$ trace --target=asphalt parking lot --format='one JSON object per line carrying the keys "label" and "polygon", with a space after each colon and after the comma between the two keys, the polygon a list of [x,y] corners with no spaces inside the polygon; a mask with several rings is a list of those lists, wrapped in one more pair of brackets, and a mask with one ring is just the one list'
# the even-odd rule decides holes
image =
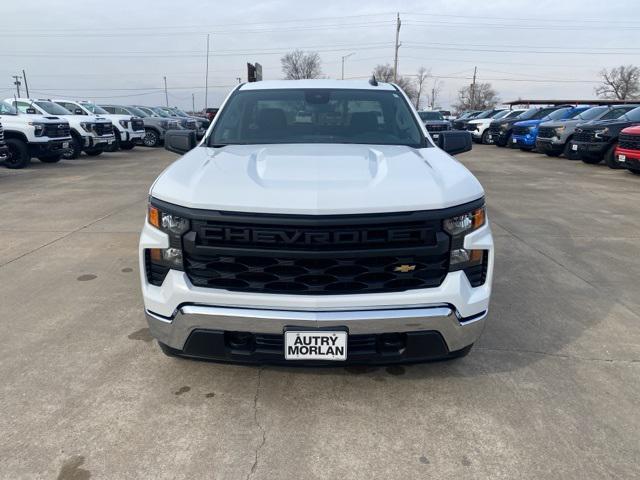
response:
{"label": "asphalt parking lot", "polygon": [[224,365],[166,358],[148,334],[138,284],[137,243],[150,183],[176,156],[162,149],[141,149],[53,164],[34,163],[22,171],[0,170],[0,200],[3,206],[0,227],[0,378],[0,479],[260,479],[359,478],[572,479],[639,478],[640,451],[640,213],[639,205],[640,178],[624,171],[489,146],[475,146],[473,151],[460,157],[485,186],[497,249],[494,290],[488,327],[469,356],[456,361],[398,367],[313,369]]}

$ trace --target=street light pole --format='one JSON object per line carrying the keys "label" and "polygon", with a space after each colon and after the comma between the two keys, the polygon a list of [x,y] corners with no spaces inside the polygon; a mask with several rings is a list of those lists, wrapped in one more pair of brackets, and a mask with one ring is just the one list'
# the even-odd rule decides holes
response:
{"label": "street light pole", "polygon": [[341,57],[342,68],[341,73],[341,79],[344,80],[344,71],[345,59],[346,59],[354,55],[355,53],[356,52],[351,52],[353,53],[350,53]]}

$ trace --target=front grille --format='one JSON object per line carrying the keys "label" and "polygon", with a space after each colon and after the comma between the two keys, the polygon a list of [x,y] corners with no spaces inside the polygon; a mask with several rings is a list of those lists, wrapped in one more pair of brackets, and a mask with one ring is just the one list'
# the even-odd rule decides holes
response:
{"label": "front grille", "polygon": [[579,142],[593,142],[595,137],[593,131],[585,130],[576,130],[575,134],[574,132],[573,140]]}
{"label": "front grille", "polygon": [[540,127],[538,131],[538,138],[553,138],[555,135],[555,128],[551,127]]}
{"label": "front grille", "polygon": [[133,118],[131,122],[131,126],[133,131],[144,131],[144,121],[141,119],[137,118]]}
{"label": "front grille", "polygon": [[469,123],[464,125],[464,130],[469,131],[474,131],[477,129],[478,125],[479,124],[471,124]]}
{"label": "front grille", "polygon": [[[334,216],[267,215],[253,216],[246,214],[207,212],[207,218],[191,219],[191,230],[182,237],[184,269],[194,286],[224,289],[232,291],[313,295],[394,292],[439,286],[449,271],[450,237],[442,229],[442,219],[457,214],[449,210],[441,212],[411,212],[395,214]],[[466,205],[456,211],[467,211]]]}
{"label": "front grille", "polygon": [[432,132],[436,132],[445,131],[449,129],[448,125],[441,125],[439,124],[435,125],[425,124],[427,131]]}
{"label": "front grille", "polygon": [[515,126],[513,130],[513,135],[517,135],[522,136],[528,135],[530,132],[529,127],[517,126]]}
{"label": "front grille", "polygon": [[197,124],[195,120],[184,120],[183,123],[184,128],[192,130],[197,130]]}
{"label": "front grille", "polygon": [[499,135],[501,131],[500,129],[500,125],[490,125],[489,130],[492,135]]}
{"label": "front grille", "polygon": [[4,141],[4,133],[2,125],[0,125],[0,142]]}
{"label": "front grille", "polygon": [[55,138],[70,137],[70,128],[68,123],[54,123],[52,124],[45,124],[43,135],[50,138]]}
{"label": "front grille", "polygon": [[619,139],[619,147],[624,149],[635,150],[640,150],[640,135],[620,134]]}
{"label": "front grille", "polygon": [[101,136],[108,135],[112,135],[113,133],[113,127],[112,123],[98,123],[94,124],[94,131],[97,135]]}

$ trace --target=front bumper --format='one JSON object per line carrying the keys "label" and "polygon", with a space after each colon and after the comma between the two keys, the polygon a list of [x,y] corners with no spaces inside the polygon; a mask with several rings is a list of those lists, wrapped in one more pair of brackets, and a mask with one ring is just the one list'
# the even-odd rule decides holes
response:
{"label": "front bumper", "polygon": [[104,148],[114,143],[115,141],[115,135],[111,134],[112,135],[96,136],[84,136],[84,148],[92,148],[90,149],[99,148]]}
{"label": "front bumper", "polygon": [[4,161],[8,156],[9,152],[8,148],[3,144],[1,145],[0,146],[0,161]]}
{"label": "front bumper", "polygon": [[67,137],[69,138],[53,139],[42,142],[29,142],[29,152],[31,156],[52,155],[62,155],[70,151],[71,151],[71,137]]}
{"label": "front bumper", "polygon": [[580,157],[591,158],[603,158],[609,146],[608,142],[583,142],[572,140],[572,148]]}
{"label": "front bumper", "polygon": [[530,133],[526,135],[513,135],[512,139],[513,143],[519,147],[524,148],[528,148],[530,149],[535,147],[536,143],[536,137]]}
{"label": "front bumper", "polygon": [[617,161],[627,169],[636,171],[640,171],[640,150],[634,150],[626,149],[618,147],[615,152],[615,157]]}
{"label": "front bumper", "polygon": [[[472,287],[463,271],[450,272],[438,287],[395,292],[335,295],[306,295],[239,292],[194,286],[184,272],[175,270],[169,271],[161,286],[153,286],[147,282],[144,250],[148,248],[167,248],[169,244],[168,236],[145,222],[140,240],[139,262],[141,274],[141,284],[145,308],[151,332],[162,343],[178,351],[184,351],[193,332],[202,330],[206,332],[238,332],[282,336],[285,328],[290,326],[311,328],[336,327],[346,328],[351,335],[401,334],[406,337],[417,332],[432,332],[442,338],[442,349],[411,356],[399,356],[397,361],[420,361],[447,353],[458,351],[475,342],[482,330],[489,307],[494,259],[493,241],[489,224],[467,235],[464,241],[464,248],[488,250],[488,262],[486,279],[483,285]],[[207,358],[230,360],[226,351],[214,353]],[[373,353],[371,361],[388,361]],[[275,355],[271,360],[284,361],[284,357]]]}
{"label": "front bumper", "polygon": [[120,128],[118,129],[120,136],[120,140],[123,142],[131,142],[136,143],[140,142],[145,135],[145,131],[143,130],[136,131],[134,130]]}

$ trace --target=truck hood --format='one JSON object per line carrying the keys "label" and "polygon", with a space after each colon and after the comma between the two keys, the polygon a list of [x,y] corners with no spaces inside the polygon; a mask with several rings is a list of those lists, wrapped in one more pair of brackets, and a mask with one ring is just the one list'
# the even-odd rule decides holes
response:
{"label": "truck hood", "polygon": [[75,122],[79,123],[82,122],[101,123],[110,122],[106,118],[102,116],[86,115],[78,115],[73,114],[69,115],[59,115],[59,117],[69,120],[71,122]]}
{"label": "truck hood", "polygon": [[167,168],[152,186],[150,193],[154,198],[190,208],[259,213],[324,214],[373,213],[441,209],[470,202],[484,196],[483,189],[473,175],[461,164],[437,148],[414,149],[406,146],[323,144],[281,144],[277,145],[239,145],[217,148],[197,147]]}
{"label": "truck hood", "polygon": [[613,119],[609,120],[603,120],[580,124],[580,128],[584,127],[591,130],[595,130],[605,128],[607,127],[615,129],[620,129],[638,124],[640,122],[634,122],[630,120],[626,119]]}
{"label": "truck hood", "polygon": [[0,121],[7,124],[11,123],[16,124],[27,124],[31,122],[37,122],[51,124],[68,123],[68,120],[64,117],[58,117],[58,116],[30,114],[29,115],[23,114],[18,115],[0,115]]}

